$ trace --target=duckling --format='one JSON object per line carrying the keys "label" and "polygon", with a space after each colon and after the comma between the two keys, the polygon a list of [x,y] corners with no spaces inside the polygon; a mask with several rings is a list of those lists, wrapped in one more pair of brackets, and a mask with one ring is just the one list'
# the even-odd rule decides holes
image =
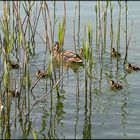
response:
{"label": "duckling", "polygon": [[7,93],[9,94],[13,97],[19,97],[20,96],[20,92],[13,90],[11,90]]}
{"label": "duckling", "polygon": [[9,63],[12,69],[18,69],[19,68],[19,64],[17,62],[9,60]]}
{"label": "duckling", "polygon": [[122,85],[119,84],[114,82],[113,80],[110,80],[110,86],[112,90],[117,90],[118,89],[119,90],[123,88]]}
{"label": "duckling", "polygon": [[55,42],[53,49],[53,51],[54,51],[58,52],[60,49],[60,43],[59,42]]}
{"label": "duckling", "polygon": [[40,77],[46,77],[47,76],[47,72],[44,70],[39,70],[36,72],[36,76],[39,78]]}
{"label": "duckling", "polygon": [[56,41],[52,50],[53,55],[58,61],[58,59],[62,59],[61,54],[60,56],[61,52],[60,44],[57,42]]}
{"label": "duckling", "polygon": [[15,90],[11,90],[7,91],[6,89],[5,95],[6,93],[7,92],[9,96],[15,97],[19,97],[20,96],[20,92],[19,92]]}
{"label": "duckling", "polygon": [[127,71],[135,71],[140,70],[140,67],[133,65],[130,63],[126,64],[125,63],[125,67]]}
{"label": "duckling", "polygon": [[113,57],[121,57],[121,54],[114,49],[116,48],[112,48],[111,55]]}
{"label": "duckling", "polygon": [[79,56],[81,55],[79,55],[75,52],[74,51],[66,50],[61,51],[60,48],[60,44],[57,42],[56,42],[53,49],[53,52],[54,56],[58,59],[56,60],[61,60],[65,62],[70,62],[83,63],[83,59]]}

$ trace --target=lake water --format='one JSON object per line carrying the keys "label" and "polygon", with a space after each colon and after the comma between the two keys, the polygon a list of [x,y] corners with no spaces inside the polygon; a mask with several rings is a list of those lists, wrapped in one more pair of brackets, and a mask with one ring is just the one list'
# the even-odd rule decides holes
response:
{"label": "lake water", "polygon": [[[85,92],[85,69],[80,66],[76,72],[73,69],[69,68],[67,73],[64,77],[60,85],[60,90],[63,95],[58,100],[56,90],[49,94],[46,99],[36,105],[31,112],[28,120],[26,123],[24,116],[28,109],[23,108],[23,112],[20,112],[21,108],[17,110],[18,117],[16,121],[16,128],[13,122],[10,129],[11,138],[23,138],[26,134],[28,138],[33,138],[32,131],[27,132],[29,128],[33,128],[37,133],[38,138],[50,138],[54,139],[61,138],[68,139],[66,138],[79,139],[85,138],[92,139],[96,138],[105,139],[115,138],[120,139],[133,139],[140,138],[139,129],[140,131],[140,91],[140,72],[136,72],[129,74],[124,70],[123,64],[125,53],[125,34],[122,28],[125,28],[125,2],[122,0],[121,30],[120,51],[122,55],[118,63],[118,68],[116,59],[113,59],[110,63],[110,34],[109,30],[110,26],[109,9],[108,10],[107,33],[107,45],[105,54],[102,60],[99,57],[99,52],[95,49],[96,45],[95,38],[96,34],[95,13],[95,6],[96,2],[92,1],[80,1],[80,34],[79,32],[80,40],[80,47],[82,47],[82,40],[84,37],[84,27],[90,22],[93,29],[93,59],[94,61],[92,73],[91,90],[89,88],[89,84],[88,82],[87,92]],[[139,27],[140,23],[140,2],[138,1],[133,2],[129,0],[128,5],[128,37],[130,33],[132,21],[133,21],[133,28],[128,53],[128,61],[136,65],[140,66],[140,38],[139,40],[140,31]],[[45,43],[36,35],[36,55],[30,59],[29,66],[32,79],[32,86],[36,80],[35,73],[38,69],[43,69],[44,66],[48,65],[50,58],[49,52],[44,53],[45,47]],[[66,12],[66,32],[65,36],[64,49],[74,50],[73,31],[74,6],[78,3],[75,1],[67,1],[66,4],[67,11]],[[33,90],[33,95],[29,91],[28,103],[28,107],[32,106],[36,100],[43,96],[45,92],[50,90],[50,81],[48,77],[47,79],[41,79]],[[114,5],[113,14],[113,20],[114,32],[116,33],[119,11],[118,2],[113,1],[112,4]],[[123,89],[116,92],[111,90],[109,84],[110,79],[118,80],[123,85]],[[56,17],[62,18],[64,14],[63,1],[56,1]],[[44,23],[41,15],[38,25],[37,30],[42,37],[44,33]],[[15,100],[13,99],[12,101],[10,122],[14,121]],[[49,0],[48,4],[51,16],[53,16],[53,4]],[[19,74],[18,70],[12,70],[13,76],[19,78]],[[59,68],[56,66],[56,73],[59,79]],[[56,25],[55,36],[55,41],[57,41],[57,27]],[[67,69],[63,67],[63,72],[67,72]],[[2,4],[0,14],[3,14]],[[78,15],[77,13],[76,24],[77,24]],[[1,138],[3,138],[2,131],[1,133]],[[24,103],[21,97],[21,103]],[[76,41],[78,37],[76,33]],[[114,40],[114,48],[116,44]],[[77,32],[77,25],[76,27],[75,26]],[[46,56],[46,62],[45,59],[45,54]]]}

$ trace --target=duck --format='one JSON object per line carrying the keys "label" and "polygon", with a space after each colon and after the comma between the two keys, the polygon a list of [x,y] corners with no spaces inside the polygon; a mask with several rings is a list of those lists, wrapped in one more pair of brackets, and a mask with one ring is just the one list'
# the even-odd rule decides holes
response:
{"label": "duck", "polygon": [[60,57],[61,49],[60,44],[57,42],[55,42],[52,52],[53,54],[56,58],[59,57]]}
{"label": "duck", "polygon": [[19,92],[15,90],[8,90],[10,91],[6,90],[5,94],[7,92],[9,96],[15,97],[19,97],[20,96],[20,92]]}
{"label": "duck", "polygon": [[111,56],[114,57],[121,57],[121,54],[114,49],[116,48],[112,48],[111,52]]}
{"label": "duck", "polygon": [[119,90],[123,88],[122,85],[119,84],[114,82],[114,80],[110,80],[110,86],[112,90]]}
{"label": "duck", "polygon": [[47,76],[47,72],[44,70],[37,70],[36,74],[35,74],[38,78],[41,77],[42,77],[42,78]]}
{"label": "duck", "polygon": [[126,64],[125,65],[126,70],[131,72],[132,71],[136,71],[140,70],[140,67],[133,65],[130,63]]}
{"label": "duck", "polygon": [[10,67],[13,69],[18,69],[19,68],[19,64],[17,62],[10,60],[9,61]]}
{"label": "duck", "polygon": [[9,94],[13,97],[19,97],[20,96],[20,92],[13,90],[11,90],[7,93]]}
{"label": "duck", "polygon": [[53,54],[57,60],[61,60],[65,62],[72,62],[79,63],[83,63],[83,60],[81,56],[75,52],[70,50],[61,50],[61,47],[59,43],[57,42],[55,42],[53,49]]}

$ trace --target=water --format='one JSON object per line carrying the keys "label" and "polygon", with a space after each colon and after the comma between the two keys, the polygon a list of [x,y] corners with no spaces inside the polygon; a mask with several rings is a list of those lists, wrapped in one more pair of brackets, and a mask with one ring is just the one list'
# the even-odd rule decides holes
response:
{"label": "water", "polygon": [[[63,96],[57,99],[56,90],[49,94],[46,99],[35,106],[30,114],[28,122],[26,122],[24,117],[27,110],[20,112],[21,108],[18,110],[23,116],[18,116],[15,128],[14,123],[10,128],[11,138],[24,138],[26,134],[28,138],[33,138],[32,129],[34,129],[37,133],[37,138],[70,138],[74,139],[89,138],[108,138],[126,139],[131,138],[139,138],[140,136],[139,129],[140,131],[140,112],[139,108],[140,104],[139,100],[140,96],[139,92],[140,88],[139,84],[140,72],[136,72],[129,74],[126,73],[123,67],[123,63],[125,52],[125,33],[121,30],[121,36],[120,49],[122,56],[118,63],[118,70],[116,66],[116,58],[110,64],[110,54],[109,31],[107,33],[107,49],[103,60],[99,59],[98,52],[95,51],[95,8],[95,2],[85,1],[81,1],[80,4],[81,15],[80,20],[80,46],[81,48],[84,30],[84,26],[90,21],[94,32],[93,48],[94,52],[93,57],[94,61],[93,70],[93,77],[91,83],[91,93],[88,86],[88,92],[85,94],[85,70],[81,67],[75,72],[70,67],[68,70],[68,74],[63,79],[63,86],[61,89]],[[133,19],[133,29],[132,36],[129,47],[128,60],[130,62],[140,66],[139,55],[140,49],[139,47],[140,43],[139,36],[140,32],[139,28],[140,20],[140,14],[139,2],[132,2],[128,1],[128,32],[130,33],[131,24]],[[47,51],[47,62],[44,61],[45,57],[45,45],[40,38],[36,35],[36,55],[31,59],[29,64],[31,77],[32,77],[32,86],[36,79],[35,75],[36,69],[41,69],[49,63],[49,54]],[[77,2],[67,1],[66,4],[67,10],[65,42],[64,45],[64,49],[74,50],[73,34],[72,29],[73,29],[72,22],[74,15],[74,7]],[[35,101],[45,94],[46,88],[50,91],[49,79],[41,79],[33,90],[33,95],[29,93],[30,99],[30,108]],[[123,89],[116,92],[110,90],[109,83],[110,76],[113,79],[118,80],[123,85]],[[63,8],[63,2],[58,1],[56,4],[56,17],[62,18],[64,13]],[[114,28],[115,26],[116,28],[119,11],[118,2],[114,2],[113,19]],[[39,25],[37,29],[41,36],[44,34],[44,25],[40,16]],[[121,2],[123,6],[121,20],[121,27],[124,28],[125,19],[124,14],[125,9],[124,2]],[[15,104],[13,98],[11,109],[11,123],[14,119],[14,114]],[[51,11],[51,15],[53,15],[53,5],[49,0],[48,5]],[[19,76],[17,71],[13,70],[13,76]],[[55,33],[55,42],[57,39],[57,27]],[[59,69],[56,68],[57,75],[59,75]],[[110,25],[108,22],[107,28],[108,30]],[[67,68],[63,68],[65,73]],[[0,14],[3,13],[1,9]],[[115,42],[114,45],[116,47]]]}

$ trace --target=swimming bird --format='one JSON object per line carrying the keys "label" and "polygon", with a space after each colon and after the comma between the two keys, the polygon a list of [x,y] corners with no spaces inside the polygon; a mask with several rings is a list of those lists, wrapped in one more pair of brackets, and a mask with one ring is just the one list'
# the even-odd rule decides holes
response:
{"label": "swimming bird", "polygon": [[132,71],[136,71],[140,70],[140,67],[133,65],[130,63],[126,64],[125,65],[125,69],[130,72]]}
{"label": "swimming bird", "polygon": [[116,48],[112,48],[111,52],[111,56],[114,57],[121,57],[121,54],[114,49]]}
{"label": "swimming bird", "polygon": [[57,60],[61,60],[65,62],[72,62],[79,63],[83,63],[83,60],[80,55],[73,51],[69,50],[61,50],[61,47],[59,43],[57,42],[56,42],[53,48],[53,54],[56,58]]}
{"label": "swimming bird", "polygon": [[19,64],[17,62],[10,60],[9,61],[10,67],[13,69],[18,69],[19,68]]}
{"label": "swimming bird", "polygon": [[5,96],[7,92],[9,96],[15,97],[19,97],[20,96],[20,92],[19,92],[15,90],[9,90],[8,92],[8,88],[5,93],[4,91]]}
{"label": "swimming bird", "polygon": [[113,80],[110,80],[110,87],[113,91],[114,90],[118,89],[119,90],[123,88],[122,85],[119,84],[114,82]]}
{"label": "swimming bird", "polygon": [[20,92],[13,90],[11,90],[7,93],[9,94],[13,97],[19,97],[20,96]]}
{"label": "swimming bird", "polygon": [[43,70],[37,70],[36,74],[35,74],[38,78],[41,77],[42,77],[42,78],[47,76],[47,71]]}

